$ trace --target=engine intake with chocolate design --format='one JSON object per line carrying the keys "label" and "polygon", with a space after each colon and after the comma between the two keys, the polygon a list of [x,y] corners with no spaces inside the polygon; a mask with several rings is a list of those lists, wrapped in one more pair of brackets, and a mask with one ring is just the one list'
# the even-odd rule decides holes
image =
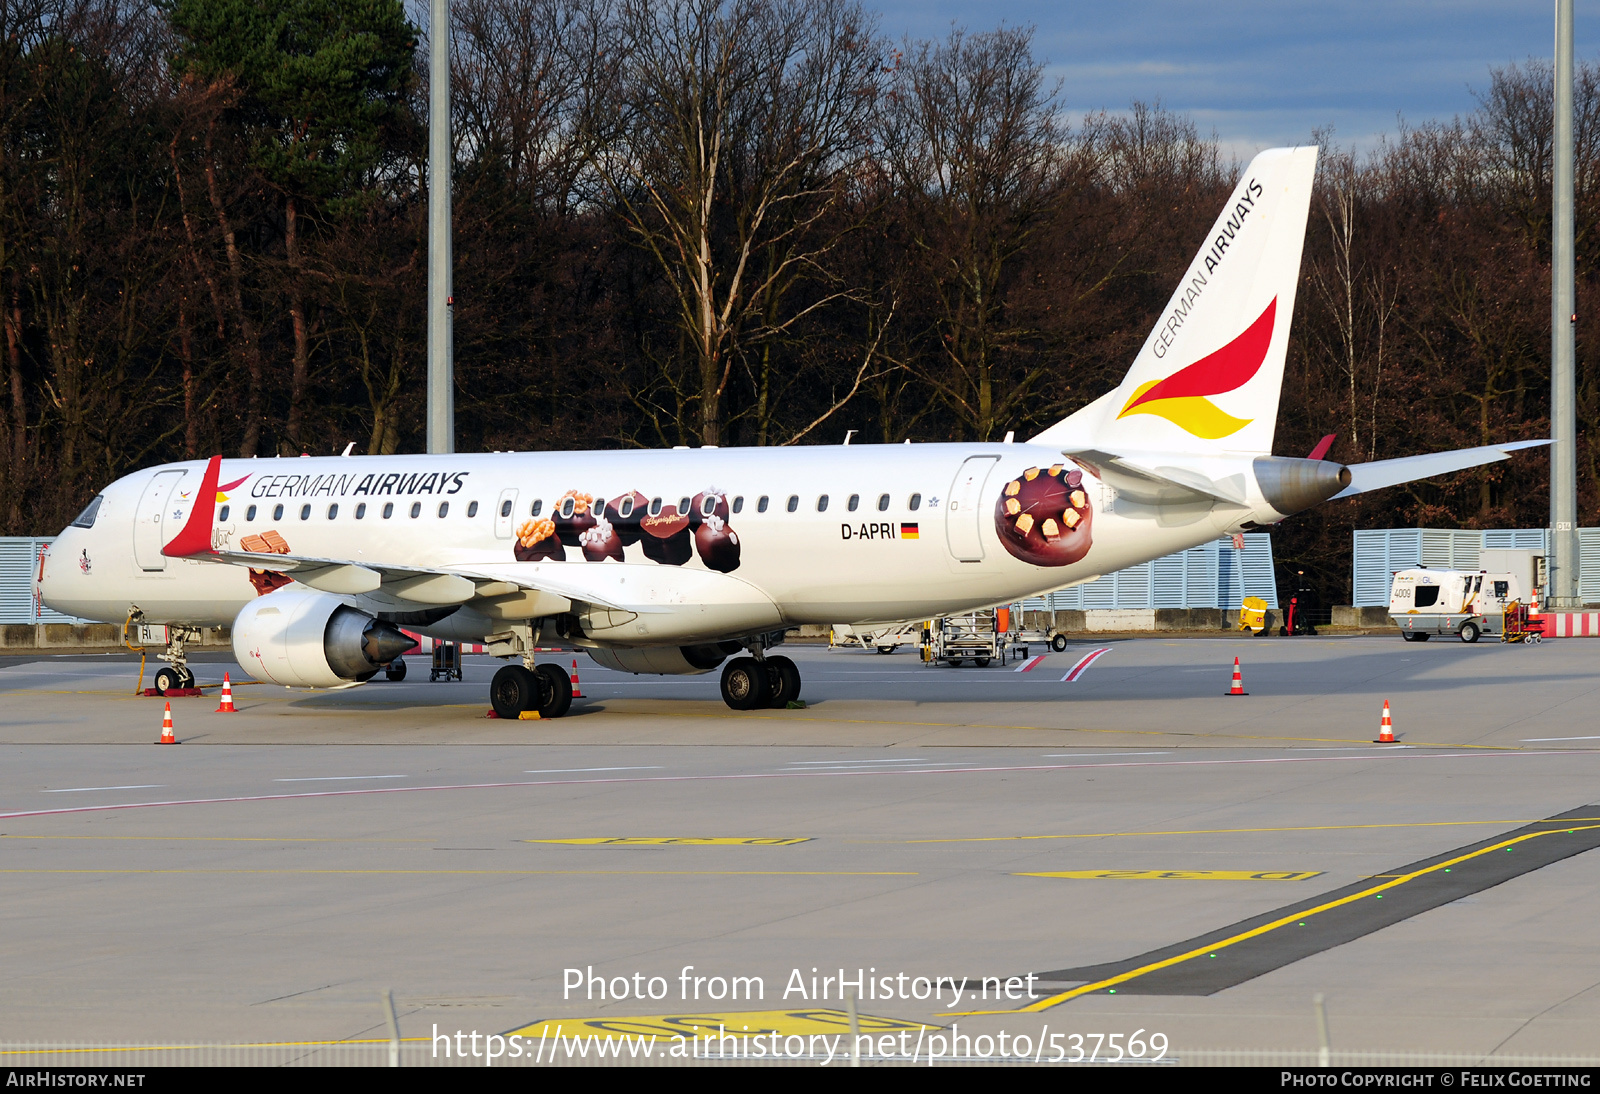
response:
{"label": "engine intake with chocolate design", "polygon": [[995,511],[995,523],[999,538],[1009,553],[1022,560],[1039,566],[1061,566],[1075,563],[1086,556],[1092,544],[1091,530],[1093,513],[1080,469],[1058,464],[1046,469],[1030,468],[1004,486]]}

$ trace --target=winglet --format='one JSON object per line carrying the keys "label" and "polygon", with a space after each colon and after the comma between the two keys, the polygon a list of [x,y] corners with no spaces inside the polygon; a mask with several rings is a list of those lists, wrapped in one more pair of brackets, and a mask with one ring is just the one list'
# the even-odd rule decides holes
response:
{"label": "winglet", "polygon": [[217,487],[220,476],[221,455],[214,455],[209,461],[193,503],[188,520],[183,528],[163,549],[163,554],[170,557],[187,557],[212,553],[211,534],[215,516]]}
{"label": "winglet", "polygon": [[1310,460],[1323,460],[1336,438],[1337,434],[1330,434],[1321,438],[1306,458]]}

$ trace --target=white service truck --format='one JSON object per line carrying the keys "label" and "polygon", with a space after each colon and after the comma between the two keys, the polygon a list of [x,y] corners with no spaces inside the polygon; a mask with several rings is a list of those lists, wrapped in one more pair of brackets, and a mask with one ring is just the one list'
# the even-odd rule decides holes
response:
{"label": "white service truck", "polygon": [[1528,566],[1520,565],[1521,559],[1484,558],[1487,563],[1511,563],[1502,569],[1473,571],[1419,567],[1396,572],[1393,576],[1389,614],[1405,641],[1425,641],[1433,635],[1455,635],[1465,642],[1474,642],[1483,634],[1500,635],[1504,629],[1504,615],[1509,604],[1528,604],[1537,564],[1532,552],[1508,551],[1498,552],[1483,551],[1482,555],[1529,555]]}

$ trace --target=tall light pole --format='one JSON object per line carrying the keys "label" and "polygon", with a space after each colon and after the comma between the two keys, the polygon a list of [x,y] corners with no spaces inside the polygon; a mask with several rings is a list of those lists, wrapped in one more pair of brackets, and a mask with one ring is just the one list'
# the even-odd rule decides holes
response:
{"label": "tall light pole", "polygon": [[455,448],[453,380],[453,326],[451,170],[452,162],[448,0],[430,0],[430,89],[428,190],[427,424],[425,429],[428,454],[452,453]]}
{"label": "tall light pole", "polygon": [[1572,0],[1557,0],[1554,80],[1552,292],[1552,445],[1550,451],[1551,512],[1548,551],[1548,602],[1555,608],[1579,607],[1579,546],[1577,528],[1575,376],[1575,300],[1573,183],[1574,176],[1573,117],[1574,60]]}

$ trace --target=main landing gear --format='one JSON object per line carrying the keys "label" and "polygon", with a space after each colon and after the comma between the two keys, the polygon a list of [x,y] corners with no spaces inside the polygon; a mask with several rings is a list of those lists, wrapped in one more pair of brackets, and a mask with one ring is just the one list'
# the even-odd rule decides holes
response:
{"label": "main landing gear", "polygon": [[573,700],[570,676],[556,665],[545,663],[532,668],[517,664],[506,665],[498,670],[491,681],[490,692],[491,706],[501,719],[518,719],[524,711],[537,711],[541,719],[557,718],[567,714]]}
{"label": "main landing gear", "polygon": [[785,708],[789,703],[798,699],[801,688],[801,678],[797,667],[791,659],[783,656],[771,656],[758,660],[750,655],[729,660],[724,666],[721,679],[721,693],[725,703],[734,710],[752,710],[764,708]]}

